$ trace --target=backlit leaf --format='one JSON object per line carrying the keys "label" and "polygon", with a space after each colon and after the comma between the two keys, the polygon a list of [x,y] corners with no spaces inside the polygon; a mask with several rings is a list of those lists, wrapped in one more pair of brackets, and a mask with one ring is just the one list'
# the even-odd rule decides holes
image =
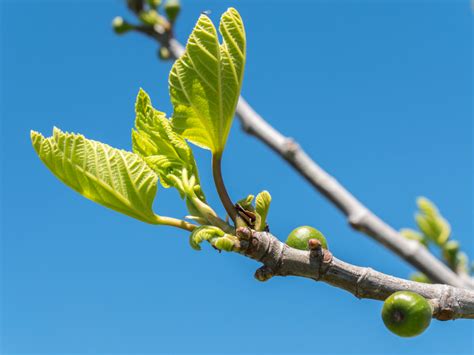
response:
{"label": "backlit leaf", "polygon": [[54,128],[52,137],[46,138],[40,133],[32,131],[31,138],[33,146],[41,160],[61,181],[87,198],[102,205],[148,223],[158,223],[158,217],[153,213],[152,206],[157,188],[157,176],[137,154],[113,148],[106,144],[92,140],[86,139],[83,135],[64,132]]}
{"label": "backlit leaf", "polygon": [[[178,134],[174,132],[169,121],[163,113],[153,108],[150,98],[145,91],[140,90],[136,102],[135,109],[136,113],[135,128],[132,132],[132,141],[133,151],[141,156],[152,169],[159,175],[161,184],[165,187],[173,186],[179,190],[182,196],[186,194],[185,188],[198,187],[196,194],[204,201],[204,196],[200,190],[200,185],[197,167],[194,158],[192,151],[186,141]],[[184,186],[191,181],[193,186]],[[183,179],[183,172],[185,173],[184,180]]]}
{"label": "backlit leaf", "polygon": [[243,78],[245,59],[245,32],[241,17],[235,9],[230,8],[222,15],[219,28],[223,41],[220,45],[216,29],[207,15],[201,15],[187,43],[185,54],[175,62],[169,77],[170,94],[174,109],[172,120],[173,127],[187,139],[199,146],[209,149],[216,155],[222,154],[227,140],[239,96]]}

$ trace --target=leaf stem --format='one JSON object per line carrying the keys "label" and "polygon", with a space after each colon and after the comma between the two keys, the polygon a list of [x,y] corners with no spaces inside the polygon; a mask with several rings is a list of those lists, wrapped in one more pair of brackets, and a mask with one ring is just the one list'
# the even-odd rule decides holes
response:
{"label": "leaf stem", "polygon": [[221,164],[222,154],[217,154],[212,156],[212,168],[213,176],[216,188],[221,201],[227,213],[231,219],[235,222],[236,216],[236,210],[229,196],[227,191],[223,180],[221,168]]}
{"label": "leaf stem", "polygon": [[155,215],[155,218],[156,224],[165,225],[166,225],[178,228],[189,231],[193,231],[197,226],[180,219],[178,219],[171,217],[161,216]]}

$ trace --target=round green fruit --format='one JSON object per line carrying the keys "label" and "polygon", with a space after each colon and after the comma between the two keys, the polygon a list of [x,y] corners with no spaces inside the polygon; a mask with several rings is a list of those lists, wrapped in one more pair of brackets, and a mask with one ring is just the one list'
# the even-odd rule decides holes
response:
{"label": "round green fruit", "polygon": [[417,293],[406,291],[399,291],[394,293],[385,300],[382,311],[382,318],[385,325],[390,331],[399,336],[404,337],[413,337],[422,334],[430,324],[432,317],[432,308],[429,302],[423,297]]}
{"label": "round green fruit", "polygon": [[286,244],[293,248],[303,250],[308,250],[308,241],[311,239],[316,239],[320,241],[322,248],[328,249],[326,239],[322,233],[316,229],[312,227],[308,226],[302,226],[293,230],[287,237]]}

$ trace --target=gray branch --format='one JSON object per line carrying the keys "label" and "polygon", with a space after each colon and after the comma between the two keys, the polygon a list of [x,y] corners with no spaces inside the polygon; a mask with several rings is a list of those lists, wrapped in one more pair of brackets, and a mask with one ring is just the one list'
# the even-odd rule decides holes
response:
{"label": "gray branch", "polygon": [[[422,245],[416,241],[406,239],[393,228],[379,218],[358,200],[333,177],[326,172],[313,160],[307,154],[295,141],[283,135],[262,118],[246,101],[243,97],[240,97],[237,107],[236,113],[242,124],[243,129],[260,140],[283,158],[315,188],[333,203],[341,212],[345,214],[350,225],[355,229],[366,234],[392,251],[407,262],[428,276],[432,281],[447,284],[458,287],[474,288],[471,278],[462,278],[432,254]],[[174,58],[179,58],[184,52],[184,47],[168,33],[157,28],[141,27],[136,30],[156,39],[162,46],[167,47]]]}
{"label": "gray branch", "polygon": [[439,320],[448,320],[461,318],[474,319],[474,291],[441,284],[428,284],[405,280],[381,273],[370,268],[356,266],[342,261],[333,256],[329,250],[323,249],[317,239],[310,242],[311,251],[303,251],[292,248],[280,241],[270,233],[253,231],[248,228],[242,227],[237,230],[237,235],[240,241],[239,253],[264,264],[261,268],[257,270],[255,277],[261,281],[265,281],[274,276],[296,276],[324,282],[347,291],[359,298],[365,298],[384,301],[388,296],[398,291],[410,291],[418,293],[427,299],[433,305],[433,317]]}

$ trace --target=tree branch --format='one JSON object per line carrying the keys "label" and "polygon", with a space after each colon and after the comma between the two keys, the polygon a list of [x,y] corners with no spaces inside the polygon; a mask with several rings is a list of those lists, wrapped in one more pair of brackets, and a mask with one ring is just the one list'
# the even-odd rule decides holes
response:
{"label": "tree branch", "polygon": [[[257,113],[251,107],[241,96],[237,106],[236,113],[242,124],[243,129],[248,133],[254,136],[268,146],[285,160],[315,188],[327,198],[346,216],[349,223],[354,229],[364,233],[383,245],[420,271],[427,275],[432,281],[447,284],[458,287],[474,288],[473,280],[461,277],[453,271],[418,242],[406,239],[393,228],[379,218],[358,200],[333,177],[325,171],[305,153],[303,149],[293,140],[283,135],[269,124]],[[184,47],[167,32],[163,32],[158,26],[152,27],[142,26],[135,30],[153,38],[162,46],[168,48],[173,58],[179,58],[184,52]]]}
{"label": "tree branch", "polygon": [[427,299],[433,305],[433,317],[439,320],[448,320],[461,318],[474,319],[474,291],[440,284],[428,284],[405,280],[381,273],[370,268],[356,266],[342,261],[333,256],[329,250],[323,249],[317,240],[312,240],[311,251],[305,251],[294,249],[283,243],[271,234],[266,232],[257,232],[245,227],[241,227],[236,230],[240,242],[239,253],[262,263],[263,267],[258,269],[255,276],[261,281],[265,281],[274,276],[296,276],[324,282],[347,291],[359,298],[365,298],[384,301],[388,296],[398,291],[410,291],[418,293]]}

